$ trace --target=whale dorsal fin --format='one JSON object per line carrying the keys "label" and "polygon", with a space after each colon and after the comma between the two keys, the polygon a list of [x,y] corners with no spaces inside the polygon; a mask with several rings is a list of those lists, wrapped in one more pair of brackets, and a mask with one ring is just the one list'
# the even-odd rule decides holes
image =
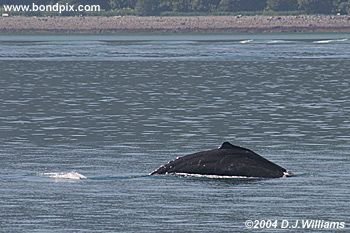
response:
{"label": "whale dorsal fin", "polygon": [[221,149],[234,149],[238,147],[236,146],[235,146],[230,143],[226,141],[227,142],[225,142],[218,148]]}
{"label": "whale dorsal fin", "polygon": [[221,149],[231,149],[240,150],[248,152],[252,152],[250,150],[239,146],[236,146],[226,141],[227,142],[225,142],[218,148]]}

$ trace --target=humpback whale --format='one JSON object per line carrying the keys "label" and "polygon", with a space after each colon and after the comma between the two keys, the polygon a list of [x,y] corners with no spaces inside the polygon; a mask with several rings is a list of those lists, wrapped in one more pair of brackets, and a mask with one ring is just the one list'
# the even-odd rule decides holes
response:
{"label": "humpback whale", "polygon": [[203,175],[229,176],[236,177],[276,178],[286,177],[291,175],[286,169],[264,158],[251,150],[238,146],[233,145],[229,142],[225,142],[217,149],[203,151],[176,158],[175,160],[171,161],[166,164],[161,166],[149,175],[176,174]]}

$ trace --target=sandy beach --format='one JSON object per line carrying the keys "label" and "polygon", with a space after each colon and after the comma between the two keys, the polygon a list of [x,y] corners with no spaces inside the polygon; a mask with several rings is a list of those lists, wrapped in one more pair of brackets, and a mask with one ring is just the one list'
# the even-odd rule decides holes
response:
{"label": "sandy beach", "polygon": [[149,17],[127,16],[101,17],[33,17],[12,16],[0,18],[0,33],[33,33],[37,32],[48,33],[105,33],[128,32],[350,32],[350,16],[332,16],[302,15],[300,16],[200,16],[178,17]]}

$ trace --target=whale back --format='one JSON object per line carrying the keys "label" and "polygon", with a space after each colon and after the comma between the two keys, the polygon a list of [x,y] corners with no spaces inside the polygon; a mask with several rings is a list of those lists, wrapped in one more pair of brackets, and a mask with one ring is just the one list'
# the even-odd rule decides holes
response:
{"label": "whale back", "polygon": [[268,178],[281,177],[287,171],[278,165],[264,158],[251,150],[238,146],[233,145],[229,142],[225,142],[217,149],[203,151],[180,157],[162,166],[150,174],[186,173],[191,174],[218,175],[238,176],[257,177],[264,177]]}

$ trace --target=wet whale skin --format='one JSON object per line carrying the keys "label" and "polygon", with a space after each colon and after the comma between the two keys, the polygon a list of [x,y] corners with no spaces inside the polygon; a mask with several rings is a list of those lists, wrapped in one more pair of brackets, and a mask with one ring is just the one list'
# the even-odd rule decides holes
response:
{"label": "wet whale skin", "polygon": [[229,142],[225,142],[217,149],[203,151],[180,157],[160,167],[151,173],[151,175],[162,174],[175,174],[179,173],[192,174],[207,175],[230,176],[250,177],[273,178],[283,177],[287,172],[287,170],[280,166],[266,159],[254,152],[248,149],[230,144]]}

